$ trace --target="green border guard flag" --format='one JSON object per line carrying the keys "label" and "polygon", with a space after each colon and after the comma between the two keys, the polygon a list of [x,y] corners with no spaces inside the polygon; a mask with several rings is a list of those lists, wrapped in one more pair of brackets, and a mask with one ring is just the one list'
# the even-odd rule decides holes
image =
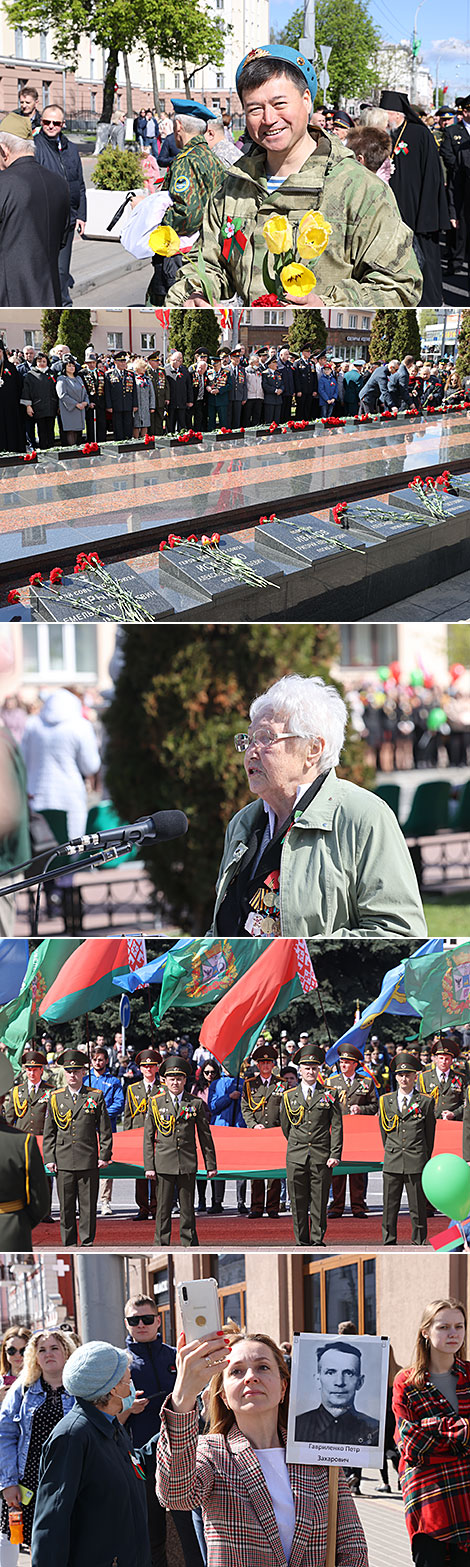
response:
{"label": "green border guard flag", "polygon": [[164,968],[159,1005],[152,1009],[152,1014],[158,1024],[170,1007],[202,1006],[219,1001],[253,965],[265,949],[272,945],[272,938],[235,939],[231,941],[221,938],[206,938],[193,941],[181,951],[170,951]]}
{"label": "green border guard flag", "polygon": [[433,1032],[460,1026],[470,1022],[470,939],[447,949],[440,955],[410,959],[405,963],[404,986],[407,998],[421,1016],[420,1037],[426,1036]]}

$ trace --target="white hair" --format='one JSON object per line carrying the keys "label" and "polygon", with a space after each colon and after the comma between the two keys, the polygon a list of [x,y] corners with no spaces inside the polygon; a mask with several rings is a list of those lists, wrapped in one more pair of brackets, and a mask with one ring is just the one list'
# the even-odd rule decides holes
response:
{"label": "white hair", "polygon": [[189,132],[190,136],[204,134],[207,126],[207,122],[205,118],[185,114],[184,116],[175,115],[174,124],[174,128],[178,122],[185,131]]}
{"label": "white hair", "polygon": [[320,677],[305,677],[296,674],[283,677],[272,685],[250,705],[250,721],[255,723],[265,716],[267,709],[285,720],[287,730],[306,738],[322,738],[326,741],[321,762],[327,769],[338,764],[343,743],[348,715],[345,703],[335,688],[327,685]]}
{"label": "white hair", "polygon": [[356,124],[361,127],[378,128],[388,130],[388,114],[386,110],[378,107],[371,107],[361,111]]}
{"label": "white hair", "polygon": [[34,154],[34,147],[32,138],[27,139],[22,137],[19,137],[9,132],[4,132],[0,127],[0,146],[4,147],[15,155]]}

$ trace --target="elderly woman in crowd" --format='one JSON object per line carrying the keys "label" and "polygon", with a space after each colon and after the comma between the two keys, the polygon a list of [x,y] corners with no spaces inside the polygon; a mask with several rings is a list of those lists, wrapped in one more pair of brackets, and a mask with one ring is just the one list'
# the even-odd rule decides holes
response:
{"label": "elderly woman in crowd", "polygon": [[[41,1455],[44,1444],[57,1424],[73,1406],[73,1397],[64,1389],[63,1378],[65,1365],[73,1350],[73,1343],[62,1330],[51,1331],[43,1330],[32,1335],[26,1347],[22,1371],[8,1391],[0,1408],[0,1487],[2,1491],[2,1505],[0,1523],[0,1567],[16,1567],[19,1545],[10,1541],[9,1511],[22,1509],[24,1543],[30,1546]],[[27,1502],[19,1487],[25,1487],[32,1496]]]}
{"label": "elderly woman in crowd", "polygon": [[141,437],[150,431],[151,421],[151,415],[155,410],[156,403],[154,386],[146,359],[137,358],[133,361],[132,368],[136,382],[137,400],[137,409],[134,420],[133,438]]}
{"label": "elderly woman in crowd", "polygon": [[233,935],[332,936],[426,935],[426,925],[411,859],[397,820],[388,807],[371,792],[337,777],[335,770],[343,744],[348,711],[338,692],[317,677],[284,676],[251,704],[249,732],[235,735],[235,749],[243,754],[249,789],[260,798],[240,810],[229,822],[219,874],[211,934]]}
{"label": "elderly woman in crowd", "polygon": [[76,1402],[46,1444],[41,1465],[31,1556],[33,1567],[107,1567],[150,1567],[145,1472],[119,1419],[135,1403],[136,1395],[131,1379],[129,1352],[103,1341],[91,1341],[73,1351],[63,1377],[69,1394]]}
{"label": "elderly woman in crowd", "polygon": [[[303,1567],[325,1567],[328,1502],[328,1471],[326,1467],[286,1463],[285,1450],[290,1370],[276,1342],[260,1332],[224,1338],[220,1333],[186,1345],[182,1334],[178,1344],[176,1385],[162,1407],[160,1435],[157,1450],[157,1494],[162,1505],[174,1510],[201,1507],[209,1567],[239,1567],[239,1563],[271,1567],[274,1559],[288,1562],[293,1554]],[[340,1469],[335,1567],[367,1567],[367,1549],[363,1531],[345,1477]],[[211,1377],[209,1434],[198,1437],[197,1399]]]}

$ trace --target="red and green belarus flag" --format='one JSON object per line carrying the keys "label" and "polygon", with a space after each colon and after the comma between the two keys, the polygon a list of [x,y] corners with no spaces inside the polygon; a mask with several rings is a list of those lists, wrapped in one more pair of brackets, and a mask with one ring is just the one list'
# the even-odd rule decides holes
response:
{"label": "red and green belarus flag", "polygon": [[205,938],[192,941],[181,950],[170,950],[164,969],[159,1003],[151,1010],[157,1024],[170,1007],[200,1006],[217,1001],[227,993],[254,964],[264,949],[272,945],[272,938],[235,939],[231,941],[221,938]]}
{"label": "red and green belarus flag", "polygon": [[145,963],[145,945],[140,938],[124,936],[110,939],[92,938],[84,939],[60,971],[44,997],[39,1008],[40,1016],[52,1023],[69,1021],[94,1010],[105,1000],[116,995],[113,978]]}
{"label": "red and green belarus flag", "polygon": [[8,1055],[14,1067],[19,1067],[25,1045],[35,1037],[42,1000],[71,955],[80,944],[79,940],[68,938],[54,938],[44,940],[32,952],[19,995],[0,1010],[0,1036],[6,1043]]}
{"label": "red and green belarus flag", "polygon": [[305,939],[276,938],[268,943],[260,938],[263,950],[248,970],[217,1004],[205,1019],[200,1034],[201,1042],[230,1073],[236,1076],[244,1059],[250,1055],[263,1028],[269,1017],[283,1012],[293,1000],[317,989],[317,982]]}

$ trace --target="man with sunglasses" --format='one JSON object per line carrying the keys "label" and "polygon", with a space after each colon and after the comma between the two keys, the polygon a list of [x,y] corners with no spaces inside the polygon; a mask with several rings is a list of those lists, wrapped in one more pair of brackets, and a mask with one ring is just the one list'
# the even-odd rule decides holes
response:
{"label": "man with sunglasses", "polygon": [[77,148],[64,133],[64,112],[56,103],[43,108],[40,131],[34,137],[34,150],[36,161],[43,166],[60,175],[67,183],[70,195],[70,220],[67,234],[59,254],[59,275],[61,287],[61,304],[66,305],[73,304],[70,292],[73,281],[69,274],[72,245],[75,231],[83,238],[87,212],[86,190],[81,159]]}
{"label": "man with sunglasses", "polygon": [[[165,1399],[172,1390],[176,1379],[176,1348],[163,1342],[161,1331],[161,1316],[153,1299],[142,1294],[128,1300],[125,1307],[126,1347],[131,1356],[131,1376],[138,1393],[138,1400],[134,1404],[128,1418],[127,1429],[135,1449],[141,1449],[158,1435],[160,1427],[160,1410]],[[155,1443],[146,1468],[148,1516],[152,1567],[167,1567],[166,1544],[166,1509],[158,1502],[155,1492]],[[202,1567],[202,1560],[190,1513],[179,1512],[172,1514],[180,1539],[187,1567]]]}
{"label": "man with sunglasses", "polygon": [[249,790],[258,798],[238,812],[228,824],[218,879],[211,935],[377,937],[381,935],[422,936],[427,929],[411,858],[398,822],[389,808],[375,794],[337,776],[336,771],[344,741],[348,711],[338,691],[318,678],[287,674],[252,702],[246,732],[235,735],[235,749],[243,755]]}

